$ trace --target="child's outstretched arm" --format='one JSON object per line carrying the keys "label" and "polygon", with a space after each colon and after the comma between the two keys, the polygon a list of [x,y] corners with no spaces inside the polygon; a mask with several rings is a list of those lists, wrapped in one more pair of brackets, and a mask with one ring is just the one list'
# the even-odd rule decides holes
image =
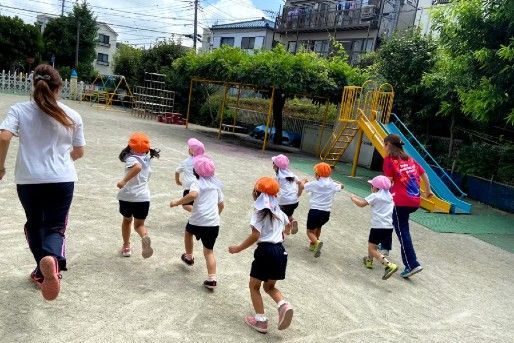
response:
{"label": "child's outstretched arm", "polygon": [[198,194],[198,192],[192,191],[185,196],[177,200],[172,200],[170,203],[170,207],[172,208],[183,204],[187,204],[193,201],[197,198]]}
{"label": "child's outstretched arm", "polygon": [[351,199],[356,205],[360,207],[364,207],[370,204],[366,201],[367,200],[361,198],[354,195],[351,195]]}
{"label": "child's outstretched arm", "polygon": [[175,181],[178,186],[182,186],[182,184],[180,180],[180,174],[179,172],[175,172]]}
{"label": "child's outstretched arm", "polygon": [[305,179],[303,180],[298,180],[297,183],[298,187],[298,191],[297,195],[298,197],[301,196],[301,195],[303,191],[305,186],[305,182],[308,180]]}
{"label": "child's outstretched arm", "polygon": [[251,233],[241,244],[237,245],[230,246],[228,249],[230,254],[238,253],[254,244],[258,240],[260,236],[260,232],[252,226],[251,225],[252,231]]}
{"label": "child's outstretched arm", "polygon": [[219,204],[218,202],[218,213],[221,214],[224,209],[224,202],[220,202]]}
{"label": "child's outstretched arm", "polygon": [[136,163],[131,167],[129,168],[129,172],[126,174],[124,178],[117,183],[117,187],[120,189],[122,188],[134,177],[142,170],[142,168],[141,164],[137,163]]}

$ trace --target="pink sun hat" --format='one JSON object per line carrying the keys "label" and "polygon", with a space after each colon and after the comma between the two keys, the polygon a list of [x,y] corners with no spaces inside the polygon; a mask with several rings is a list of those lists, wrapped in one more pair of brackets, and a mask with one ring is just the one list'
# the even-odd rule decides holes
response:
{"label": "pink sun hat", "polygon": [[195,157],[193,163],[193,167],[197,174],[202,177],[209,177],[213,176],[215,171],[215,167],[214,163],[208,156],[204,155],[200,155],[200,156]]}
{"label": "pink sun hat", "polygon": [[282,154],[278,154],[280,155],[274,156],[271,158],[274,164],[280,169],[287,169],[289,165],[289,162],[288,157]]}
{"label": "pink sun hat", "polygon": [[205,152],[205,148],[203,143],[197,139],[195,138],[190,138],[187,142],[188,147],[190,148],[193,153],[193,156],[199,156],[204,154]]}
{"label": "pink sun hat", "polygon": [[391,187],[391,182],[389,178],[383,175],[379,175],[370,180],[366,181],[371,184],[374,187],[378,189],[380,189],[389,190]]}

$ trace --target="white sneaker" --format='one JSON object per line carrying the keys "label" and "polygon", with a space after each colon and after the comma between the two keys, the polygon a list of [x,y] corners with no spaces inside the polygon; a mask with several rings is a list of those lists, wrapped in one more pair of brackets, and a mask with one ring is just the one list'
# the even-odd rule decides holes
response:
{"label": "white sneaker", "polygon": [[130,245],[128,246],[122,246],[122,248],[120,250],[121,255],[124,257],[130,257],[131,255],[131,247]]}

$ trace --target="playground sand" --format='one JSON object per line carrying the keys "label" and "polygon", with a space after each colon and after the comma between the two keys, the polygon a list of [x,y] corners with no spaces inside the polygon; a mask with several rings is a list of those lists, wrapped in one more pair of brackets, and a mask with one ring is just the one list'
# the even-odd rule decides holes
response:
{"label": "playground sand", "polygon": [[[266,312],[270,319],[270,333],[262,335],[245,326],[242,316],[253,313],[247,286],[253,248],[232,256],[227,251],[228,245],[242,241],[249,232],[248,224],[252,206],[251,189],[257,176],[272,175],[271,160],[272,152],[265,152],[205,136],[201,132],[133,117],[129,114],[92,107],[87,103],[68,102],[83,115],[87,145],[85,158],[76,162],[79,178],[70,215],[67,236],[68,271],[63,273],[61,294],[56,301],[46,302],[27,279],[35,264],[23,236],[24,214],[16,195],[13,179],[13,168],[18,142],[14,138],[6,163],[8,174],[0,184],[0,236],[3,247],[0,254],[0,342],[276,342],[511,342],[514,332],[514,310],[512,254],[470,236],[433,232],[415,223],[411,227],[418,256],[426,270],[406,281],[397,274],[386,281],[381,281],[382,269],[367,270],[361,264],[361,257],[365,254],[370,218],[369,210],[352,205],[347,190],[337,195],[330,221],[321,234],[325,244],[320,259],[314,259],[308,248],[304,230],[286,240],[285,245],[289,253],[287,279],[277,284],[295,309],[292,326],[284,331],[277,331],[276,307],[268,296],[264,296]],[[202,287],[206,272],[200,245],[195,243],[196,265],[188,269],[178,261],[183,248],[183,230],[188,217],[182,209],[169,209],[169,199],[179,197],[182,190],[173,183],[174,168],[186,157],[185,139],[194,136],[204,141],[208,153],[216,161],[218,177],[224,182],[225,204],[220,233],[215,249],[218,265],[219,288],[211,293]],[[134,254],[129,258],[119,257],[118,250],[121,242],[116,183],[123,173],[123,166],[117,159],[118,152],[125,146],[129,132],[144,130],[151,136],[153,146],[162,148],[161,158],[154,161],[151,181],[152,203],[147,222],[155,253],[149,260],[143,260],[138,237],[133,234]],[[0,98],[1,119],[11,104],[27,98],[2,94]],[[308,198],[304,196],[295,215],[303,227],[308,209]],[[393,238],[392,260],[400,264],[399,243]],[[299,177],[311,176],[295,169]]]}

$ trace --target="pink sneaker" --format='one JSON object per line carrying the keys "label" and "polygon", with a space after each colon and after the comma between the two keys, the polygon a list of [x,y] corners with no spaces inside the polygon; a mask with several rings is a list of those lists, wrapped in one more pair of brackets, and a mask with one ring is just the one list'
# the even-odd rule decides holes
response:
{"label": "pink sneaker", "polygon": [[128,246],[122,246],[122,248],[120,250],[121,255],[124,257],[130,257],[131,255],[131,247],[130,245]]}
{"label": "pink sneaker", "polygon": [[39,268],[44,278],[41,284],[41,289],[44,299],[49,300],[54,300],[58,295],[60,291],[60,277],[58,263],[56,258],[52,256],[44,256],[40,261]]}
{"label": "pink sneaker", "polygon": [[257,321],[254,316],[246,316],[244,319],[245,323],[252,328],[259,332],[264,334],[267,333],[268,327],[268,321]]}
{"label": "pink sneaker", "polygon": [[292,306],[288,303],[286,302],[279,307],[278,311],[279,319],[278,326],[278,330],[283,330],[289,327],[291,323],[293,315],[293,310]]}
{"label": "pink sneaker", "polygon": [[33,283],[36,287],[40,288],[44,278],[40,272],[38,272],[37,268],[30,274],[30,278]]}

